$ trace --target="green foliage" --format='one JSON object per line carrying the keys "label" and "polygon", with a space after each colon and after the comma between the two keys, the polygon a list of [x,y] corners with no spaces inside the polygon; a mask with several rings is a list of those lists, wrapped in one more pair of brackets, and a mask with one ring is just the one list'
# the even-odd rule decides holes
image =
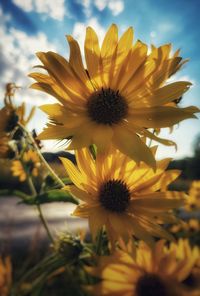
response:
{"label": "green foliage", "polygon": [[70,193],[63,190],[58,189],[54,189],[43,193],[33,197],[28,197],[24,199],[23,200],[22,202],[28,205],[34,205],[50,203],[55,202],[70,202],[76,204],[78,204],[78,201],[74,199],[72,195]]}

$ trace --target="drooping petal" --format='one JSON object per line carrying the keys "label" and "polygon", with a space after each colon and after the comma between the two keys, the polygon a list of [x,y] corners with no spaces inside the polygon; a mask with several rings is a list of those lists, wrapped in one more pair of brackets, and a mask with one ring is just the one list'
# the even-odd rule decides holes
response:
{"label": "drooping petal", "polygon": [[140,138],[140,137],[126,129],[125,128],[123,129],[119,127],[115,127],[114,135],[113,140],[117,148],[123,153],[133,159],[138,163],[141,161],[143,161],[153,168],[155,168],[155,160],[152,153],[148,147],[144,144]]}
{"label": "drooping petal", "polygon": [[173,126],[179,122],[189,118],[195,118],[197,117],[193,114],[200,111],[199,110],[199,109],[195,107],[190,107],[182,108],[163,106],[162,107],[142,108],[140,109],[138,108],[131,111],[132,120],[136,125],[148,128],[157,128]]}
{"label": "drooping petal", "polygon": [[67,172],[67,173],[74,184],[75,185],[80,189],[84,191],[83,182],[84,184],[85,180],[81,174],[75,166],[70,160],[66,158],[60,157],[60,159],[62,162]]}

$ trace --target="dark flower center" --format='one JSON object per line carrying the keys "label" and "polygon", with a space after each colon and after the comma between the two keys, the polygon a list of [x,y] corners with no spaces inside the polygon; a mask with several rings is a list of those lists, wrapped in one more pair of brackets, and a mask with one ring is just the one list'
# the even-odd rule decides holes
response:
{"label": "dark flower center", "polygon": [[103,89],[100,91],[95,92],[89,99],[87,104],[87,108],[89,116],[92,120],[100,124],[110,125],[119,123],[121,120],[125,118],[127,114],[128,108],[127,102],[125,100],[119,93],[119,91],[114,91],[110,88],[106,89],[101,88]]}
{"label": "dark flower center", "polygon": [[154,274],[146,274],[139,278],[139,279],[136,286],[136,295],[139,296],[170,296],[167,290],[166,284],[163,281],[160,277]]}
{"label": "dark flower center", "polygon": [[34,162],[31,160],[29,160],[29,161],[25,163],[26,168],[27,172],[31,173],[33,170],[35,166]]}
{"label": "dark flower center", "polygon": [[130,194],[129,190],[127,186],[123,181],[119,180],[109,180],[109,181],[105,183],[100,187],[99,194],[99,199],[102,206],[106,209],[112,212],[123,213],[127,208],[129,204],[130,198]]}
{"label": "dark flower center", "polygon": [[19,119],[18,115],[13,111],[10,115],[5,128],[5,132],[10,132],[15,128],[17,123]]}

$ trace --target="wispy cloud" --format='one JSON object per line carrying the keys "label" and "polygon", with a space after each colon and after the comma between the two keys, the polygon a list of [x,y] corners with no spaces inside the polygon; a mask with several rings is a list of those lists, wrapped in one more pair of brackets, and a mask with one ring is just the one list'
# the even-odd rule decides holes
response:
{"label": "wispy cloud", "polygon": [[47,96],[39,94],[39,96],[33,91],[28,90],[28,86],[29,86],[31,82],[27,75],[32,71],[32,67],[39,63],[35,55],[35,52],[40,51],[52,50],[56,50],[56,48],[53,44],[48,41],[47,37],[44,33],[40,32],[33,36],[28,35],[26,32],[12,28],[7,28],[6,24],[10,17],[11,16],[3,14],[2,10],[0,8],[0,15],[1,23],[0,34],[3,41],[0,48],[0,70],[1,80],[0,85],[2,98],[3,96],[3,90],[6,83],[10,82],[14,82],[18,85],[22,87],[20,94],[20,100],[25,99],[25,101],[33,104],[40,104],[42,99]]}
{"label": "wispy cloud", "polygon": [[60,20],[59,21],[63,20],[64,17],[66,12],[65,7],[65,0],[12,0],[14,4],[18,6],[23,10],[26,12],[34,12],[45,15],[46,17],[50,17],[56,20]]}

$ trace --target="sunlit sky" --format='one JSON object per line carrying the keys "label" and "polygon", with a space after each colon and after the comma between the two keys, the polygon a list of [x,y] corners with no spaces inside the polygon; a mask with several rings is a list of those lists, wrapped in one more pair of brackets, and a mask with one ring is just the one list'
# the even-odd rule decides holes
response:
{"label": "sunlit sky", "polygon": [[[200,29],[200,19],[199,14],[200,4],[199,0],[94,0],[0,0],[0,94],[3,99],[4,85],[8,82],[14,82],[21,87],[16,96],[16,102],[20,103],[23,99],[27,104],[29,110],[32,106],[56,102],[49,96],[28,88],[32,81],[26,76],[38,62],[35,56],[35,52],[53,50],[68,58],[69,50],[65,37],[66,34],[72,34],[79,42],[83,46],[86,26],[90,25],[96,30],[101,40],[111,23],[117,23],[121,34],[128,26],[133,26],[135,33],[135,38],[139,39],[148,44],[154,43],[157,47],[162,44],[172,42],[174,50],[181,47],[181,53],[184,58],[191,59],[180,72],[174,76],[174,80],[190,80],[194,85],[185,95],[181,106],[195,105],[200,107],[200,53],[199,49]],[[180,124],[171,135],[165,130],[161,135],[176,141],[178,145],[178,151],[168,147],[160,146],[159,151],[159,157],[169,157],[179,158],[192,155],[192,144],[196,135],[200,132],[200,122],[196,120],[187,120]],[[39,109],[29,127],[41,131],[45,125],[46,119],[45,115]],[[45,145],[45,150],[52,151],[60,148],[51,141]]]}

